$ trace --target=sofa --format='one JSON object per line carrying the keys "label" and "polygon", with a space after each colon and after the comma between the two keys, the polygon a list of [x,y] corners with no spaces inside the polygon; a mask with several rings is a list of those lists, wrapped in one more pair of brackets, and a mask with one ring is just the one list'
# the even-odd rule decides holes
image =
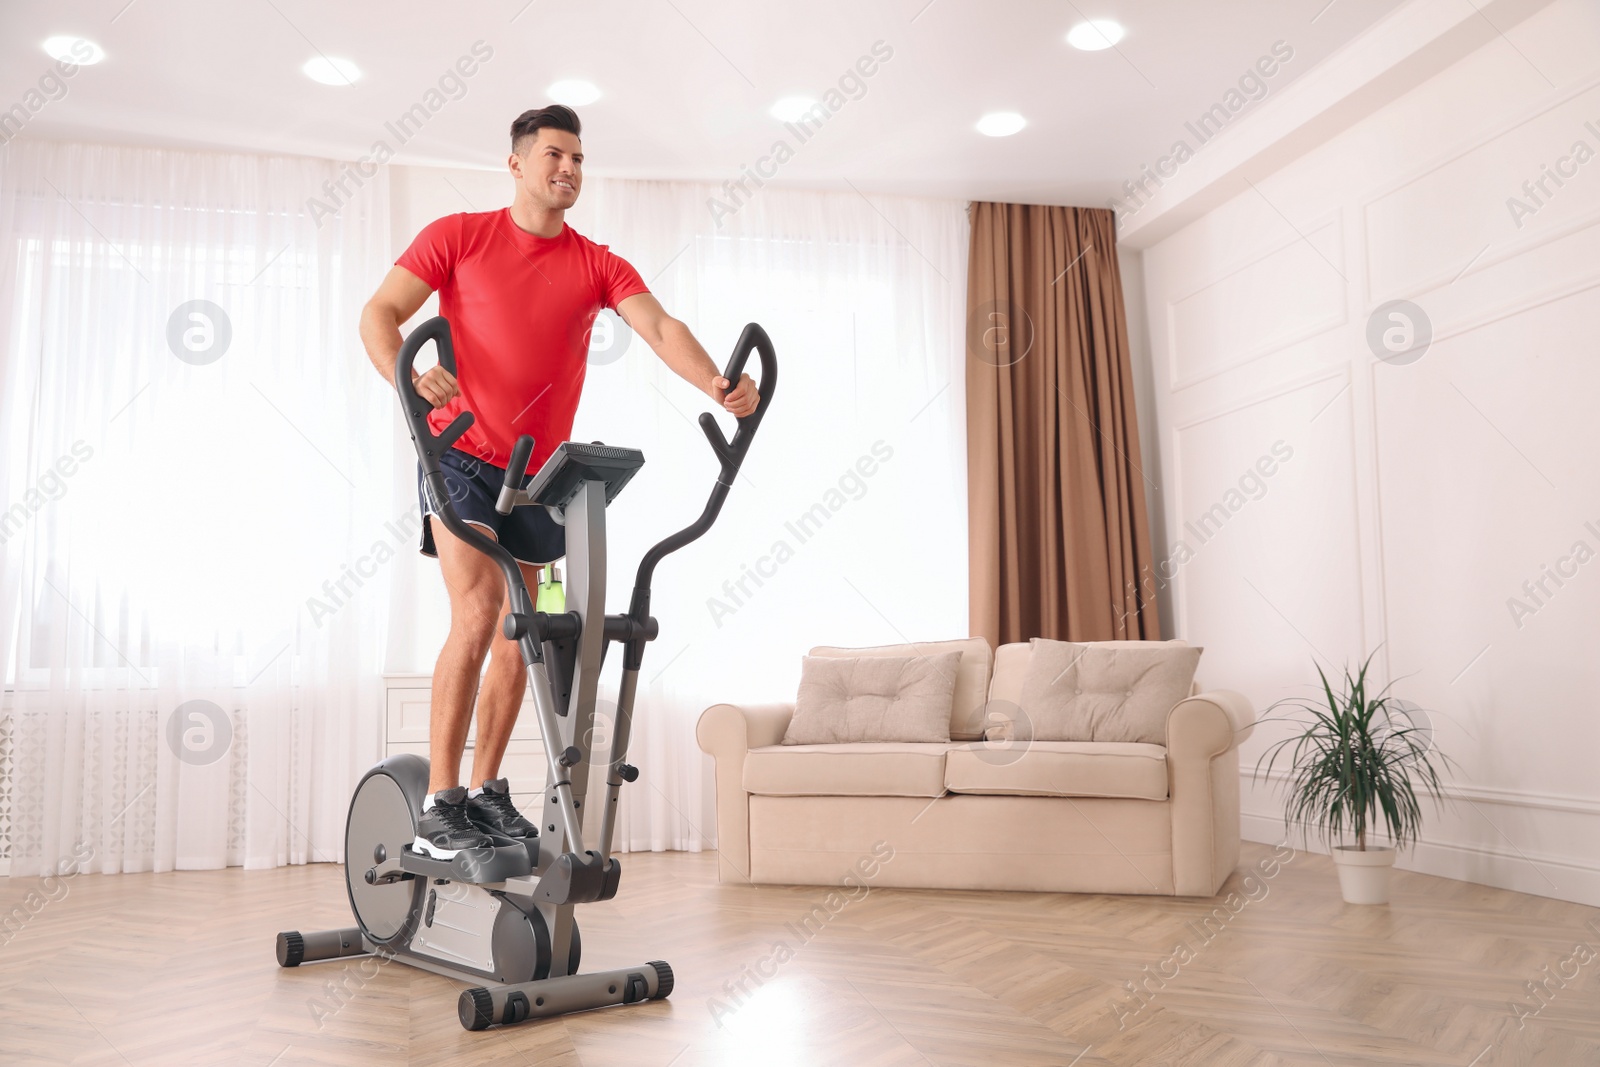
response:
{"label": "sofa", "polygon": [[[795,704],[715,705],[703,711],[697,725],[697,744],[714,760],[719,876],[723,883],[841,885],[870,871],[873,886],[1213,897],[1235,868],[1239,854],[1239,744],[1253,728],[1254,710],[1240,693],[1222,690],[1200,693],[1196,684],[1166,713],[1164,743],[985,739],[986,729],[1017,715],[1033,645],[1025,641],[992,649],[983,638],[856,649],[813,648],[810,656],[925,656],[958,651],[949,742],[782,744]],[[1140,647],[1149,642],[1098,642],[1103,647]]]}

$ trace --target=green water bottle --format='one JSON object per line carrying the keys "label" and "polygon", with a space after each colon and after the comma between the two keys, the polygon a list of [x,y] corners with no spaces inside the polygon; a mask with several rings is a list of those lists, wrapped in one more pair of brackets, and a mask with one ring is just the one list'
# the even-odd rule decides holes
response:
{"label": "green water bottle", "polygon": [[544,568],[536,597],[536,610],[549,614],[561,614],[565,612],[565,600],[559,569],[552,563]]}

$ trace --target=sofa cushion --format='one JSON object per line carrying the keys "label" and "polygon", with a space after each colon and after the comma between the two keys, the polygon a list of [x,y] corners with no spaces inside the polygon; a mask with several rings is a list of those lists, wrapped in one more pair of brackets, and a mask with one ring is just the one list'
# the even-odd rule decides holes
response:
{"label": "sofa cushion", "polygon": [[926,656],[888,657],[804,657],[795,711],[782,741],[783,745],[870,742],[906,742],[941,743],[949,741],[949,722],[955,676],[960,654],[953,651]]}
{"label": "sofa cushion", "polygon": [[1108,645],[1034,639],[1032,653],[1023,679],[1020,722],[1010,729],[1011,736],[1053,741],[1111,741],[1159,744],[1165,742],[1166,720],[1172,708],[1189,695],[1201,648],[1160,642]]}
{"label": "sofa cushion", "polygon": [[938,797],[945,794],[945,755],[951,743],[883,743],[760,746],[749,750],[744,761],[743,786],[747,793],[774,796],[873,796]]}
{"label": "sofa cushion", "polygon": [[950,739],[966,741],[983,739],[985,729],[985,706],[988,695],[993,654],[987,640],[981,637],[964,639],[854,648],[819,646],[810,650],[810,656],[849,658],[871,656],[903,657],[909,655],[927,656],[952,651],[962,653],[956,673],[949,735]]}
{"label": "sofa cushion", "polygon": [[1168,795],[1166,748],[1159,744],[1110,742],[1036,741],[1009,745],[982,742],[952,747],[945,760],[945,785],[953,793],[1081,797],[1104,797],[1165,800]]}

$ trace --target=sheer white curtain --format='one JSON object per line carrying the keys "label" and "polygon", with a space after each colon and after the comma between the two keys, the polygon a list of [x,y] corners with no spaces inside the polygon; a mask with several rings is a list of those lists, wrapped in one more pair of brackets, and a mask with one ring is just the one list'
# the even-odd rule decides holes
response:
{"label": "sheer white curtain", "polygon": [[14,141],[0,156],[0,449],[0,655],[6,682],[0,745],[9,747],[11,790],[0,833],[15,875],[48,871],[70,856],[97,872],[270,865],[340,858],[344,810],[354,776],[377,757],[381,717],[380,674],[389,582],[375,579],[392,555],[413,548],[388,525],[407,509],[393,499],[392,397],[364,358],[355,332],[358,310],[389,262],[387,175],[329,197],[339,166],[315,160]]}
{"label": "sheer white curtain", "polygon": [[[721,367],[745,323],[758,321],[772,337],[781,367],[775,400],[717,524],[703,539],[667,558],[657,572],[652,605],[663,635],[648,651],[642,671],[630,761],[642,768],[639,782],[624,789],[619,838],[628,850],[689,849],[714,847],[713,790],[708,761],[695,746],[694,727],[701,710],[720,701],[793,700],[803,653],[816,644],[864,645],[967,636],[964,371],[967,221],[963,202],[847,193],[763,189],[718,224],[707,204],[727,194],[709,185],[589,179],[569,222],[635,264],[669,312],[688,323]],[[711,404],[678,378],[636,337],[619,359],[600,328],[573,436],[641,447],[647,463],[611,508],[611,611],[625,609],[638,559],[647,546],[698,517],[718,468],[694,419]]]}

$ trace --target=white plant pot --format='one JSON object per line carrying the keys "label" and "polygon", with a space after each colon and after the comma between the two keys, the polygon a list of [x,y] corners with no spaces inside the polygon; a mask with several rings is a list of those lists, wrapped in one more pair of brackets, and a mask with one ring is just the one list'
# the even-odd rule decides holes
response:
{"label": "white plant pot", "polygon": [[1393,848],[1385,846],[1369,847],[1363,851],[1351,846],[1336,846],[1331,855],[1336,864],[1343,898],[1346,903],[1368,905],[1386,904],[1389,900],[1390,878],[1395,857]]}

